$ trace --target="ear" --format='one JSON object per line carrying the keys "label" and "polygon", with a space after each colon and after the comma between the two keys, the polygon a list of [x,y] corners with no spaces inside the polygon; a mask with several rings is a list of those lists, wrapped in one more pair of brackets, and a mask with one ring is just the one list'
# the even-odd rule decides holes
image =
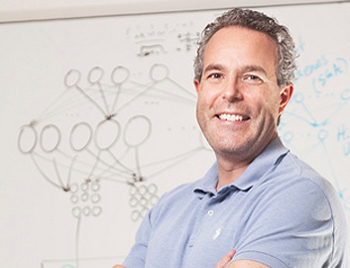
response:
{"label": "ear", "polygon": [[281,115],[291,98],[293,93],[294,87],[294,85],[292,84],[287,84],[282,90],[281,88],[280,95],[280,102],[279,111],[279,115]]}
{"label": "ear", "polygon": [[200,85],[200,81],[197,79],[194,80],[194,85],[198,96],[200,89],[200,87],[199,89]]}

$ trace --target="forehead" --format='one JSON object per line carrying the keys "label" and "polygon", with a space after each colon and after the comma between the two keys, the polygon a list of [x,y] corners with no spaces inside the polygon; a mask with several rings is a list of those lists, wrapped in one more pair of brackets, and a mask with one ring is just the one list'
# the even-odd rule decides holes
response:
{"label": "forehead", "polygon": [[220,60],[233,61],[236,63],[240,63],[244,62],[248,64],[258,63],[265,64],[271,64],[275,67],[277,56],[277,46],[275,41],[265,33],[239,26],[230,26],[218,30],[210,39],[204,51],[203,59],[204,65],[208,64],[212,64],[212,61]]}

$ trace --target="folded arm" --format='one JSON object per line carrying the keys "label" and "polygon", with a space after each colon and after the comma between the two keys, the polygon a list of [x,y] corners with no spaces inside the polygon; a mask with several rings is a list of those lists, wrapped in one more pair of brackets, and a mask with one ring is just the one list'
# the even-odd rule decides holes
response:
{"label": "folded arm", "polygon": [[[237,260],[230,263],[229,263],[232,259],[236,252],[234,251],[236,250],[232,250],[226,255],[225,255],[215,267],[216,268],[269,268],[269,266],[267,266],[259,262],[248,260]],[[113,267],[116,268],[122,268],[120,267]]]}

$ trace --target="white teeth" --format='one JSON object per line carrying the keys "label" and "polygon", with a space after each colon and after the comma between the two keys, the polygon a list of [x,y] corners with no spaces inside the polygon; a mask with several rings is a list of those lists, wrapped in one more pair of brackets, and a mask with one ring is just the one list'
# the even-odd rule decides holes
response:
{"label": "white teeth", "polygon": [[220,114],[219,117],[220,119],[230,121],[243,121],[243,116],[239,115],[227,114]]}

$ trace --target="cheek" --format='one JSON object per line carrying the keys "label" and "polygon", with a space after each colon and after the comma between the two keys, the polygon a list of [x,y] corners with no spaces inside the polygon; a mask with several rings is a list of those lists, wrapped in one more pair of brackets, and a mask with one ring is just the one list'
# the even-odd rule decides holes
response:
{"label": "cheek", "polygon": [[280,96],[278,94],[274,94],[272,98],[271,96],[270,102],[270,106],[271,110],[272,111],[274,115],[278,116],[279,115],[280,101]]}
{"label": "cheek", "polygon": [[266,116],[268,116],[272,120],[276,122],[279,115],[279,103],[277,98],[274,98],[269,100],[265,103],[265,107]]}
{"label": "cheek", "polygon": [[248,97],[246,94],[246,100],[249,101],[251,109],[258,115],[260,114],[262,116],[272,118],[278,117],[279,111],[279,96],[275,94],[258,94],[256,91],[255,94],[252,94]]}
{"label": "cheek", "polygon": [[203,131],[205,131],[210,120],[214,115],[215,113],[213,106],[214,108],[215,99],[210,95],[212,94],[206,94],[208,93],[202,91],[198,96],[197,102],[196,115],[198,123],[202,130]]}
{"label": "cheek", "polygon": [[207,90],[203,89],[199,92],[198,97],[197,104],[197,108],[202,111],[205,112],[206,109],[208,109],[212,108],[217,98],[217,91],[213,90]]}
{"label": "cheek", "polygon": [[280,101],[279,89],[276,85],[276,87],[266,87],[261,93],[260,99],[265,99],[266,104],[272,107],[272,106],[274,107],[278,106]]}
{"label": "cheek", "polygon": [[200,121],[203,116],[203,114],[205,110],[205,105],[206,107],[205,101],[202,97],[201,95],[202,94],[198,95],[197,102],[196,110],[197,120]]}
{"label": "cheek", "polygon": [[197,102],[197,106],[196,111],[197,120],[200,126],[203,127],[203,125],[209,116],[208,114],[209,110],[209,106],[205,99],[203,99],[199,97]]}

